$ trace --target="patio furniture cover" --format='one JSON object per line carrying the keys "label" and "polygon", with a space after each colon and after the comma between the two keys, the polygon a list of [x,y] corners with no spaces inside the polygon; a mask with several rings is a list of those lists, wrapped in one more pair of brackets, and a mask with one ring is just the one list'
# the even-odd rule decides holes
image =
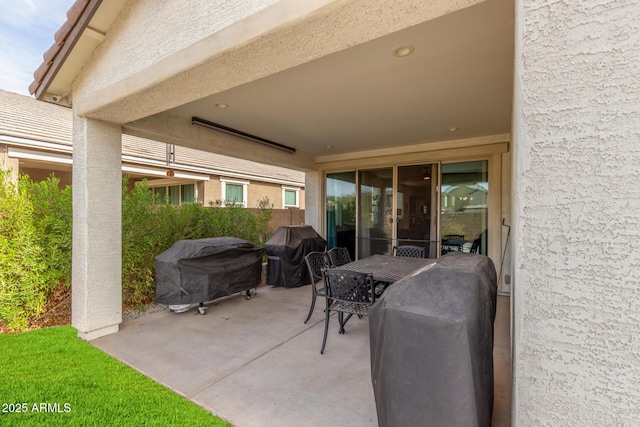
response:
{"label": "patio furniture cover", "polygon": [[176,305],[205,302],[257,287],[261,281],[263,249],[248,241],[233,237],[217,237],[201,239],[179,241],[155,258],[156,302],[169,305]]}
{"label": "patio furniture cover", "polygon": [[423,425],[446,426],[490,426],[493,406],[493,326],[496,310],[497,284],[495,268],[490,258],[482,255],[453,253],[442,257],[430,268],[406,277],[392,285],[370,311],[370,344],[373,387],[380,426],[412,426]]}
{"label": "patio furniture cover", "polygon": [[312,252],[325,252],[326,242],[309,224],[301,226],[280,226],[265,244],[265,249],[268,256],[268,265],[267,284],[276,286],[295,287],[311,283],[304,259],[306,255]]}

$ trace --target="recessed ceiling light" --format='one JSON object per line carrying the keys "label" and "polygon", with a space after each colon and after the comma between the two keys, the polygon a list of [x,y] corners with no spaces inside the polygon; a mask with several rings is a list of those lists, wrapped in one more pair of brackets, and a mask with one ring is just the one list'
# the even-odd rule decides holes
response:
{"label": "recessed ceiling light", "polygon": [[228,104],[224,103],[218,103],[214,105],[218,108],[219,108],[223,109],[228,108]]}
{"label": "recessed ceiling light", "polygon": [[402,46],[398,47],[393,50],[393,55],[397,57],[405,57],[411,55],[414,51],[414,47],[410,45],[405,45],[407,46]]}
{"label": "recessed ceiling light", "polygon": [[331,145],[325,145],[325,148],[327,149],[331,149],[334,147]]}
{"label": "recessed ceiling light", "polygon": [[447,129],[447,131],[452,132],[454,132],[458,130],[458,128],[456,127],[451,127]]}

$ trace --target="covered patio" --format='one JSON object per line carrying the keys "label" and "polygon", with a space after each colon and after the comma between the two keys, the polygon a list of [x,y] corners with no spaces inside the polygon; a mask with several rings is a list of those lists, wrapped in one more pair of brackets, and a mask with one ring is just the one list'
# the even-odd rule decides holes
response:
{"label": "covered patio", "polygon": [[[403,239],[440,243],[450,222],[481,217],[483,225],[460,239],[463,247],[477,240],[497,267],[502,294],[511,294],[513,370],[512,423],[559,425],[638,425],[638,362],[640,358],[638,293],[640,250],[637,228],[640,209],[639,128],[640,4],[621,0],[435,0],[248,0],[243,2],[196,0],[112,0],[77,0],[30,88],[38,99],[71,106],[74,112],[73,193],[73,325],[85,340],[127,340],[151,320],[163,321],[163,314],[122,326],[121,229],[121,153],[123,133],[305,172],[305,221],[328,239],[331,231],[354,234],[356,255],[378,252]],[[241,374],[317,330],[317,325],[259,347],[257,339],[217,360],[228,368],[184,391],[201,399],[219,383],[243,380],[257,401],[270,393],[256,389]],[[348,224],[330,223],[328,180],[340,181],[341,219],[357,217]],[[203,327],[208,319],[192,318],[188,327],[210,337],[219,331]],[[444,184],[468,189],[443,200]],[[327,381],[325,373],[315,365],[301,369]],[[254,355],[233,368],[233,359],[244,351]],[[331,336],[326,356],[335,352],[339,337]],[[212,128],[207,122],[220,123],[243,134]],[[208,341],[189,340],[184,347],[210,346]],[[176,363],[189,351],[181,351],[170,357]],[[202,374],[194,369],[189,375],[196,381]],[[267,318],[281,311],[260,313]],[[452,226],[449,235],[462,234]],[[472,172],[461,167],[476,164]]]}
{"label": "covered patio", "polygon": [[[210,303],[206,316],[200,316],[195,308],[180,314],[167,311],[148,315],[122,324],[119,333],[92,340],[92,344],[231,423],[243,427],[285,426],[377,426],[376,409],[371,381],[368,320],[351,319],[344,335],[337,334],[338,322],[334,315],[331,321],[327,347],[324,354],[320,354],[324,320],[322,309],[324,302],[320,300],[309,323],[303,324],[310,300],[310,286],[294,288],[274,287],[263,285],[249,302],[239,294]],[[510,427],[511,365],[509,329],[509,297],[499,296],[495,326],[494,360],[495,396],[493,418],[493,427]]]}

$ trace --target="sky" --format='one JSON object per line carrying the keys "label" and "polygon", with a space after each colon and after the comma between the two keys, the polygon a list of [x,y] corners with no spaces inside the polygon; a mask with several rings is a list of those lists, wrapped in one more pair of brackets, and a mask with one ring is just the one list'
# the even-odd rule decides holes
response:
{"label": "sky", "polygon": [[28,87],[33,81],[33,73],[43,61],[43,54],[54,42],[54,34],[66,20],[66,12],[76,0],[0,0],[0,89],[25,95],[29,94]]}

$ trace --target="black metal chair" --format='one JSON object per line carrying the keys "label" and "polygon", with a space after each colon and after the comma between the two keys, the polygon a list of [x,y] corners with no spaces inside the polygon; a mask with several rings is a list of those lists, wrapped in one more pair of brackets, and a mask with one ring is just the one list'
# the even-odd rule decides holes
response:
{"label": "black metal chair", "polygon": [[348,263],[353,262],[352,261],[347,248],[341,247],[335,247],[328,251],[329,260],[332,267],[338,267]]}
{"label": "black metal chair", "polygon": [[441,251],[442,255],[451,252],[458,252],[462,251],[463,244],[464,240],[464,235],[454,234],[450,234],[442,236],[442,246]]}
{"label": "black metal chair", "polygon": [[487,231],[485,230],[476,237],[472,243],[470,250],[470,253],[476,253],[476,254],[481,252],[482,243],[483,239],[486,239],[487,235]]}
{"label": "black metal chair", "polygon": [[326,252],[311,252],[305,256],[305,261],[310,275],[312,291],[312,300],[308,316],[304,322],[306,324],[310,318],[314,310],[317,296],[326,297],[326,288],[323,286],[318,289],[318,282],[323,281],[322,269],[329,267],[329,260]]}
{"label": "black metal chair", "polygon": [[420,258],[424,258],[425,249],[426,248],[412,245],[403,245],[401,246],[393,246],[393,252],[394,256]]}
{"label": "black metal chair", "polygon": [[475,254],[477,254],[479,251],[481,243],[481,239],[479,237],[473,240],[470,250],[470,253]]}
{"label": "black metal chair", "polygon": [[[344,327],[353,314],[359,317],[368,315],[369,309],[375,303],[375,298],[373,276],[369,273],[362,273],[346,270],[332,268],[334,269],[322,269],[325,285],[327,292],[325,318],[325,326],[321,354],[323,354],[327,338],[329,319],[332,310],[337,312],[340,327],[339,331],[340,335],[345,333]],[[344,313],[348,313],[347,319],[344,318]]]}

